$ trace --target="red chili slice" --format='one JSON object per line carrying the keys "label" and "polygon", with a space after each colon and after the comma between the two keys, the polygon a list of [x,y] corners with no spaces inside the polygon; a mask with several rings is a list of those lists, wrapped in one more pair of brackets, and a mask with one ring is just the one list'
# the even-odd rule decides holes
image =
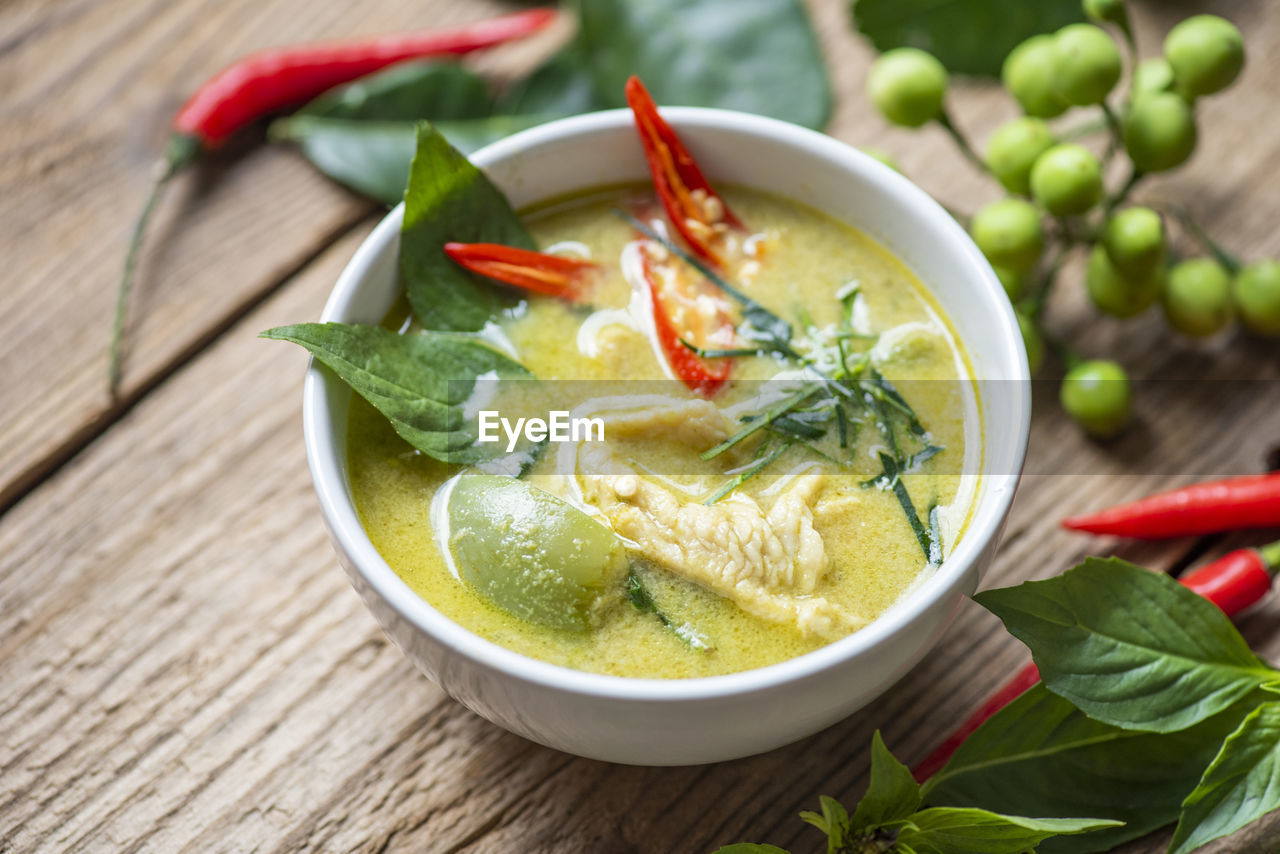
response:
{"label": "red chili slice", "polygon": [[625,87],[626,98],[633,112],[636,125],[657,193],[673,226],[697,256],[717,266],[723,266],[724,259],[715,244],[717,226],[743,229],[742,224],[711,186],[694,160],[673,130],[659,114],[655,102],[637,77],[631,76]]}
{"label": "red chili slice", "polygon": [[704,359],[687,346],[685,342],[701,349],[729,345],[733,339],[733,321],[720,303],[720,299],[708,293],[702,295],[716,299],[716,311],[710,316],[702,314],[697,291],[682,277],[662,277],[655,268],[646,247],[642,249],[644,278],[650,294],[657,341],[673,372],[689,389],[708,397],[714,395],[727,380],[731,371],[731,359],[726,357]]}
{"label": "red chili slice", "polygon": [[444,252],[456,263],[472,272],[533,292],[574,300],[582,299],[586,290],[590,274],[598,268],[594,263],[583,259],[549,254],[497,244],[482,243],[470,244],[451,242],[444,245]]}

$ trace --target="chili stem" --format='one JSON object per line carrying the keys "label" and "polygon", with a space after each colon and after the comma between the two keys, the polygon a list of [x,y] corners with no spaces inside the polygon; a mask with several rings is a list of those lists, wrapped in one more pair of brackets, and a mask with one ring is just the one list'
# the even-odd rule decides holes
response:
{"label": "chili stem", "polygon": [[1272,543],[1256,548],[1269,573],[1274,577],[1280,570],[1280,540]]}
{"label": "chili stem", "polygon": [[131,236],[126,255],[121,281],[118,289],[109,348],[108,387],[113,400],[117,399],[120,382],[126,318],[138,257],[148,224],[165,189],[176,174],[195,160],[200,151],[200,143],[197,138],[183,134],[176,134],[170,138],[165,157],[158,165],[158,173]]}

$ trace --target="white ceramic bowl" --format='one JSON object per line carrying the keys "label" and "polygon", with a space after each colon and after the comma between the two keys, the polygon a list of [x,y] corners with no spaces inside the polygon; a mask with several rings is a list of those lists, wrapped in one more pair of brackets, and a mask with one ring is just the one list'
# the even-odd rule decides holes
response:
{"label": "white ceramic bowl", "polygon": [[[696,764],[755,754],[795,741],[838,721],[877,697],[917,662],[936,642],[993,557],[1020,471],[1028,437],[1030,407],[1027,360],[1014,314],[992,270],[966,234],[936,202],[899,174],[833,138],[775,120],[721,110],[675,108],[662,111],[714,181],[732,182],[800,201],[859,228],[885,244],[933,290],[966,346],[979,381],[986,459],[975,514],[960,542],[936,573],[866,628],[815,652],[764,668],[723,676],[682,680],[631,679],[581,672],[531,659],[494,644],[453,623],[406,586],[377,552],[362,528],[352,501],[345,456],[348,387],[313,363],[305,383],[304,432],[311,473],[335,547],[352,582],[383,628],[428,677],[468,708],[514,733],[561,750],[602,760],[645,765]],[[609,111],[552,122],[491,145],[472,157],[519,208],[581,189],[649,177],[629,111]],[[324,321],[379,322],[398,293],[397,264],[402,208],[396,207],[364,242],[342,274],[323,312]]]}

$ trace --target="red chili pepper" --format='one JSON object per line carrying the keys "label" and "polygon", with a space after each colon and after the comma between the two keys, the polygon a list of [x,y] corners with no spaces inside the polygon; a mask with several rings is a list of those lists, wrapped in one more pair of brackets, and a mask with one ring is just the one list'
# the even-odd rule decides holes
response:
{"label": "red chili pepper", "polygon": [[582,299],[585,291],[588,275],[599,266],[584,259],[548,254],[491,243],[469,244],[450,242],[445,244],[444,251],[454,262],[471,271],[508,284],[538,293],[574,300]]}
{"label": "red chili pepper", "polygon": [[1271,590],[1273,579],[1280,565],[1280,541],[1255,549],[1237,549],[1204,566],[1180,577],[1180,583],[1214,603],[1229,616],[1233,616],[1258,602]]}
{"label": "red chili pepper", "polygon": [[728,378],[731,370],[731,361],[728,357],[705,359],[689,348],[689,343],[701,349],[732,344],[734,333],[733,322],[717,289],[701,293],[674,267],[663,277],[655,267],[648,248],[654,244],[646,243],[642,250],[642,263],[645,281],[650,293],[657,341],[673,373],[689,388],[695,392],[709,397],[715,394]]}
{"label": "red chili pepper", "polygon": [[[1280,541],[1257,549],[1241,549],[1233,551],[1210,563],[1179,578],[1180,583],[1214,603],[1229,616],[1235,616],[1264,598],[1271,589],[1274,577],[1280,567]],[[1034,662],[1029,662],[943,742],[912,770],[916,780],[922,782],[945,766],[962,743],[982,724],[1039,681],[1039,672]]]}
{"label": "red chili pepper", "polygon": [[1068,529],[1146,539],[1198,535],[1251,528],[1280,526],[1280,473],[1231,478],[1215,482],[1198,484],[1152,496],[1091,514],[1063,519],[1062,525]]}
{"label": "red chili pepper", "polygon": [[197,90],[174,117],[172,134],[154,184],[131,238],[117,299],[109,365],[109,388],[114,396],[120,380],[120,346],[128,296],[141,239],[161,191],[171,178],[206,150],[218,146],[241,127],[269,113],[311,99],[332,88],[405,60],[436,56],[459,55],[526,36],[548,25],[557,16],[553,9],[533,9],[447,30],[427,31],[359,39],[355,41],[276,48],[251,55],[216,74]]}
{"label": "red chili pepper", "polygon": [[633,112],[640,139],[657,193],[673,226],[697,256],[717,266],[722,266],[724,260],[716,244],[717,232],[728,228],[741,229],[742,224],[711,186],[696,163],[674,131],[660,115],[650,94],[637,77],[633,76],[626,83],[625,92],[628,103]]}

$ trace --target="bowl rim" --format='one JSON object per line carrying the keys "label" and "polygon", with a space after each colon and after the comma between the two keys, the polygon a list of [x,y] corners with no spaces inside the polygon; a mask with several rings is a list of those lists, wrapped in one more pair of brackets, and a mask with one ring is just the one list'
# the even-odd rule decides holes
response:
{"label": "bowl rim", "polygon": [[[334,444],[334,414],[327,405],[329,384],[340,382],[311,359],[304,384],[303,423],[305,447],[313,483],[331,534],[365,584],[397,615],[454,653],[520,682],[587,697],[644,702],[698,701],[728,698],[801,681],[869,653],[958,590],[972,565],[1000,534],[1024,463],[1030,428],[1029,382],[1019,382],[1012,398],[1017,419],[1015,447],[1003,449],[1010,465],[1005,472],[987,474],[966,533],[956,550],[927,579],[911,589],[866,627],[816,650],[763,667],[722,675],[674,679],[620,676],[581,671],[526,656],[473,633],[439,612],[395,573],[372,544],[349,497],[341,459],[345,451]],[[978,280],[1004,295],[995,274],[962,227],[933,198],[900,174],[853,147],[825,134],[775,119],[730,110],[674,106],[660,111],[677,130],[703,128],[768,138],[842,164],[859,179],[888,189],[925,220],[949,253],[978,266]],[[630,110],[617,109],[569,117],[527,129],[481,149],[469,158],[482,169],[552,142],[633,123]],[[361,244],[338,278],[322,312],[321,323],[343,318],[369,270],[399,235],[404,203],[392,209]],[[1006,344],[996,364],[1010,370],[1012,379],[1030,380],[1027,360],[1015,314],[1005,298],[999,318],[993,318]]]}

